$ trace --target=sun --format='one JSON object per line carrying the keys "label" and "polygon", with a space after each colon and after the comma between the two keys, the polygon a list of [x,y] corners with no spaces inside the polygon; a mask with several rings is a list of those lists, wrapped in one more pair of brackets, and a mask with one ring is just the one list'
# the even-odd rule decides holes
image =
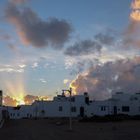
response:
{"label": "sun", "polygon": [[17,106],[20,105],[25,105],[25,101],[22,99],[17,99]]}
{"label": "sun", "polygon": [[21,105],[25,105],[24,96],[24,94],[22,93],[17,95],[20,95],[17,97],[16,95],[16,98],[15,98],[17,102],[16,104],[17,106]]}

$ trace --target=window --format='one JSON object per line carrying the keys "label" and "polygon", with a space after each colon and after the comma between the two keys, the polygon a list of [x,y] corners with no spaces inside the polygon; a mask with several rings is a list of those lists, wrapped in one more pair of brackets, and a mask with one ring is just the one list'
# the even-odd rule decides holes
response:
{"label": "window", "polygon": [[18,113],[17,115],[19,118],[20,114],[20,113]]}
{"label": "window", "polygon": [[106,106],[101,106],[101,111],[105,111],[106,110]]}
{"label": "window", "polygon": [[140,113],[140,105],[138,108],[138,109]]}
{"label": "window", "polygon": [[89,104],[89,97],[85,97],[85,102],[88,106]]}
{"label": "window", "polygon": [[71,112],[76,112],[76,107],[71,107]]}
{"label": "window", "polygon": [[42,112],[40,113],[45,114],[45,111],[43,110],[40,111]]}
{"label": "window", "polygon": [[134,100],[138,100],[138,98],[136,97],[134,97]]}
{"label": "window", "polygon": [[30,118],[30,114],[28,113],[26,114],[27,118]]}
{"label": "window", "polygon": [[63,107],[61,106],[59,106],[59,111],[63,111]]}
{"label": "window", "polygon": [[129,106],[122,106],[122,112],[129,112],[130,108],[129,110]]}

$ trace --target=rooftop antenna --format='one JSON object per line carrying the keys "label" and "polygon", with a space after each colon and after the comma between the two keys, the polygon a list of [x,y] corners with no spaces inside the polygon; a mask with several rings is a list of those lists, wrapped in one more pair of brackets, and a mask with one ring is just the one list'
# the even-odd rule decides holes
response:
{"label": "rooftop antenna", "polygon": [[67,90],[62,90],[62,96],[65,96],[65,91]]}

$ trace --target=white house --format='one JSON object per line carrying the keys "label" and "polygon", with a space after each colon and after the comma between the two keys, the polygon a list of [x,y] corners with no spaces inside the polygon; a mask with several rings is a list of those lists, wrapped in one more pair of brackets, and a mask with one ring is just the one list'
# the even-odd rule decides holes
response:
{"label": "white house", "polygon": [[71,97],[67,97],[63,95],[59,95],[56,97],[51,101],[36,101],[32,104],[33,112],[33,116],[42,117],[69,117],[71,115],[73,117],[84,116],[84,114],[87,110],[87,106],[89,105],[89,98],[87,94],[83,94],[85,95],[76,95]]}
{"label": "white house", "polygon": [[31,118],[33,117],[33,109],[32,105],[20,105],[22,106],[12,107],[7,107],[7,110],[10,118],[13,119],[29,118]]}
{"label": "white house", "polygon": [[15,107],[9,107],[11,106],[3,107],[3,110],[7,110],[7,111],[9,115],[10,119],[14,119],[29,118],[40,117],[38,118],[53,117],[69,117],[70,115],[73,117],[77,117],[79,116],[84,117],[88,111],[89,102],[89,98],[87,94],[86,93],[83,95],[76,95],[71,97],[67,97],[64,95],[58,95],[51,101],[36,101],[31,105],[23,105]]}
{"label": "white house", "polygon": [[87,116],[94,115],[103,116],[107,115],[111,115],[124,114],[132,116],[133,115],[140,115],[140,93],[131,94],[127,94],[120,92],[119,92],[115,94],[110,99],[103,101],[94,101],[90,104],[89,111],[91,114]]}
{"label": "white house", "polygon": [[121,92],[119,92],[115,94],[110,99],[102,101],[89,101],[89,98],[87,92],[82,95],[75,95],[71,97],[68,97],[63,94],[62,95],[58,95],[51,101],[36,101],[31,105],[23,105],[16,107],[3,107],[4,109],[8,111],[9,117],[12,119],[31,118],[38,117],[38,118],[55,117],[70,117],[68,116],[77,117],[91,117],[97,115],[97,116],[114,115],[120,114],[135,115],[140,115],[140,93],[130,94],[125,94]]}

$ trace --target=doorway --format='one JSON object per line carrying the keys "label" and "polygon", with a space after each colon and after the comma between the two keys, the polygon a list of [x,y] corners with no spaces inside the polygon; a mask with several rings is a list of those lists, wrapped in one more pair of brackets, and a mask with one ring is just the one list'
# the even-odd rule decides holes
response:
{"label": "doorway", "polygon": [[82,105],[80,108],[80,117],[84,117],[85,116],[84,111],[85,113],[84,108]]}
{"label": "doorway", "polygon": [[117,106],[114,106],[114,115],[117,115]]}

